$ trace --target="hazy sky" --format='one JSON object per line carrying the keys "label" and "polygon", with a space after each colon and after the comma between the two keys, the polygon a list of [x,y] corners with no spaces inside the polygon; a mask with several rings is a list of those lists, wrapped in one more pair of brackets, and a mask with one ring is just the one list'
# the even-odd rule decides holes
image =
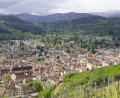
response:
{"label": "hazy sky", "polygon": [[112,10],[120,10],[120,0],[0,0],[0,13],[9,14],[23,13],[27,13],[41,15],[45,15],[54,13],[58,13],[75,12],[83,13],[90,12],[100,12]]}

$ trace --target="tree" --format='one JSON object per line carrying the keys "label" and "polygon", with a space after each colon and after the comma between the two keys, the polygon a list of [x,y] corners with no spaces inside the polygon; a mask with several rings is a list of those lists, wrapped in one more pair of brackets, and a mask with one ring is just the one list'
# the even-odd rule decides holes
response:
{"label": "tree", "polygon": [[46,59],[43,57],[35,59],[34,58],[34,62],[44,61]]}
{"label": "tree", "polygon": [[40,49],[40,47],[41,46],[37,45],[37,49]]}
{"label": "tree", "polygon": [[4,77],[4,81],[8,83],[11,79],[10,75],[6,74],[4,74],[3,79]]}
{"label": "tree", "polygon": [[24,46],[20,46],[20,49],[23,50],[24,50]]}
{"label": "tree", "polygon": [[93,71],[95,69],[93,65],[91,70]]}
{"label": "tree", "polygon": [[93,47],[91,52],[94,54],[95,54],[95,49]]}
{"label": "tree", "polygon": [[10,54],[10,58],[13,58],[13,54]]}
{"label": "tree", "polygon": [[65,51],[65,52],[70,53],[70,49],[68,47]]}
{"label": "tree", "polygon": [[54,47],[54,48],[58,49],[58,45],[57,43]]}
{"label": "tree", "polygon": [[39,92],[43,90],[43,87],[40,81],[36,80],[33,84],[34,90],[35,92]]}
{"label": "tree", "polygon": [[44,98],[42,97],[46,98],[50,98],[51,92],[53,92],[56,86],[52,86],[54,87],[50,87],[50,89],[45,89],[40,92],[39,93],[39,98]]}
{"label": "tree", "polygon": [[9,61],[6,59],[2,61],[1,64],[5,64]]}
{"label": "tree", "polygon": [[45,97],[43,98],[48,98],[50,95],[50,91],[46,89],[44,90],[39,93],[39,97],[41,98]]}

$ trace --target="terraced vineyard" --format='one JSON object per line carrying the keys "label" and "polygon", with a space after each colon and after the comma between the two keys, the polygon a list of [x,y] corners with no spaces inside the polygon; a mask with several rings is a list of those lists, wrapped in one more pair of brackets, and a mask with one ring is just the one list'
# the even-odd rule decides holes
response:
{"label": "terraced vineyard", "polygon": [[120,98],[120,85],[119,87],[120,83],[120,65],[111,65],[113,66],[108,66],[97,69],[96,69],[89,71],[81,73],[71,74],[69,74],[63,77],[63,82],[60,89],[58,94],[54,95],[55,98],[86,98]]}
{"label": "terraced vineyard", "polygon": [[58,95],[57,94],[55,98],[57,98],[59,95],[59,98],[120,98],[120,85],[119,87],[120,83],[119,81],[115,82],[114,82],[109,85],[109,82],[107,86],[104,86],[102,85],[97,88],[98,87],[84,88],[86,87],[82,88],[82,86],[81,86],[77,88],[75,88],[75,91],[71,93],[71,91],[70,93],[68,89],[67,89],[62,92]]}

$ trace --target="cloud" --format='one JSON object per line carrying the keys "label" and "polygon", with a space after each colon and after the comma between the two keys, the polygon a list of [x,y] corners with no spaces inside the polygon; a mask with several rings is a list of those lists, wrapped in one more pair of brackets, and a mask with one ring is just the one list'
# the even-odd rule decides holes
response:
{"label": "cloud", "polygon": [[9,8],[11,6],[12,6],[20,2],[20,0],[0,0],[0,9],[4,8],[2,9]]}
{"label": "cloud", "polygon": [[73,12],[95,12],[111,10],[120,10],[120,5],[119,7],[120,1],[120,0],[0,0],[0,13],[12,14],[21,13],[27,13],[40,15],[44,15],[56,13],[60,13]]}

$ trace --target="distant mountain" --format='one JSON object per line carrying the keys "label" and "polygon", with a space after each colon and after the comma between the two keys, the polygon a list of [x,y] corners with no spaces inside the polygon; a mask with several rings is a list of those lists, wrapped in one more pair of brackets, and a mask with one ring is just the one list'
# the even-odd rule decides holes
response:
{"label": "distant mountain", "polygon": [[31,15],[27,13],[24,13],[20,14],[11,14],[11,16],[14,16],[18,18],[27,22],[29,22],[33,23],[38,21],[39,17],[40,16],[32,15]]}
{"label": "distant mountain", "polygon": [[13,14],[13,16],[15,16],[25,21],[33,23],[34,23],[49,22],[59,20],[68,20],[72,19],[81,18],[89,16],[92,16],[92,14],[84,13],[78,13],[70,12],[72,13],[68,13],[62,14],[64,13],[58,13],[45,16],[41,16],[26,14],[28,13],[20,14]]}
{"label": "distant mountain", "polygon": [[0,16],[0,40],[11,39],[22,39],[26,37],[29,37],[27,33],[30,32],[32,33],[30,34],[44,34],[45,32],[44,30],[39,27],[38,27],[31,23],[25,22],[22,20],[16,17],[12,16],[2,16],[4,15]]}
{"label": "distant mountain", "polygon": [[116,17],[120,16],[120,11],[108,11],[104,12],[95,12],[90,14],[97,15],[105,17]]}
{"label": "distant mountain", "polygon": [[[24,21],[32,23],[37,23],[48,22],[52,22],[58,20],[69,20],[73,19],[82,18],[89,16],[93,16],[96,15],[104,17],[119,17],[120,15],[120,11],[107,11],[105,12],[100,12],[86,13],[77,13],[73,12],[67,13],[60,13],[52,14],[44,16],[32,15],[27,13],[17,14],[11,14],[11,16],[14,16]],[[0,15],[5,15],[1,13],[0,13]]]}
{"label": "distant mountain", "polygon": [[1,13],[0,13],[0,15],[5,15]]}
{"label": "distant mountain", "polygon": [[117,13],[110,16],[111,17],[120,17],[120,13]]}

